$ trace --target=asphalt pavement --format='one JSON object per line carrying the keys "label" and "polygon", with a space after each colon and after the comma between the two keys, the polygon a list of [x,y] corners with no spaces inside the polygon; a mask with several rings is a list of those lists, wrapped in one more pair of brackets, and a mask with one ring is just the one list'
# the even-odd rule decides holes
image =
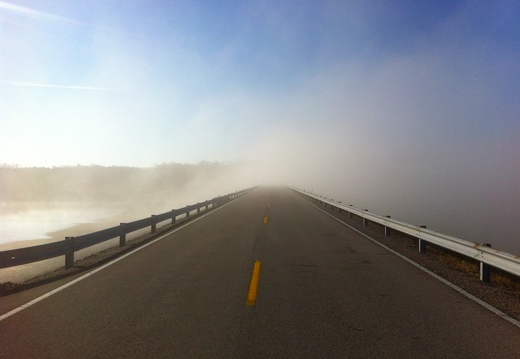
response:
{"label": "asphalt pavement", "polygon": [[[124,258],[94,273],[16,313],[0,320],[0,358],[434,358],[518,358],[520,354],[520,330],[419,269],[349,229],[288,189],[263,187],[226,205]],[[0,298],[0,315],[14,308],[12,304],[23,299],[27,301],[43,294],[43,288],[34,288],[23,293]]]}

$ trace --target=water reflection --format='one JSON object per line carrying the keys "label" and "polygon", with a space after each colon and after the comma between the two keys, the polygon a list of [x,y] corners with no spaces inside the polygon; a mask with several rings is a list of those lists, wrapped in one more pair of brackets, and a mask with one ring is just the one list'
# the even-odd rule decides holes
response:
{"label": "water reflection", "polygon": [[19,241],[43,239],[50,239],[52,232],[67,228],[80,223],[94,223],[116,215],[121,212],[121,208],[114,204],[91,204],[82,202],[5,202],[0,204],[0,245]]}

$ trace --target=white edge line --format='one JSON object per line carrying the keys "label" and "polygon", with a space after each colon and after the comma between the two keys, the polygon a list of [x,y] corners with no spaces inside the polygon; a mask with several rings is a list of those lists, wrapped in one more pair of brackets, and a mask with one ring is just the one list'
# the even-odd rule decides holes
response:
{"label": "white edge line", "polygon": [[344,222],[313,203],[309,202],[318,209],[337,221],[341,223],[349,228],[395,255],[408,262],[456,291],[490,311],[503,319],[520,328],[520,321],[516,320],[505,313],[461,288],[453,283],[438,275],[426,268],[415,262],[411,259],[397,252],[378,241],[360,231]]}
{"label": "white edge line", "polygon": [[[0,322],[7,318],[26,309],[39,302],[71,286],[106,268],[127,257],[166,237],[203,218],[228,205],[234,201],[232,201],[216,208],[210,212],[202,215],[183,225],[157,238],[152,241],[141,246],[101,266],[67,283],[20,306],[0,316]],[[252,192],[249,192],[236,199],[240,199]]]}

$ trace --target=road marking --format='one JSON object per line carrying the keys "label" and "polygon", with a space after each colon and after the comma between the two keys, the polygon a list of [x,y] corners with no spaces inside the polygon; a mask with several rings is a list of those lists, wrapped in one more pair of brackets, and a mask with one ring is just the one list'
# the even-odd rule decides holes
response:
{"label": "road marking", "polygon": [[263,220],[264,224],[266,224],[268,223],[268,218],[266,215],[264,218],[264,222]]}
{"label": "road marking", "polygon": [[415,262],[411,259],[397,252],[380,242],[353,227],[313,203],[310,204],[315,207],[332,218],[366,238],[395,255],[408,262],[419,269],[451,288],[500,317],[517,327],[520,328],[520,321],[515,319],[493,306],[470,293],[453,283]]}
{"label": "road marking", "polygon": [[259,260],[256,260],[254,264],[253,271],[249,288],[248,295],[246,303],[247,306],[254,306],[256,303],[258,292],[259,279],[260,275],[261,263]]}
{"label": "road marking", "polygon": [[[157,238],[152,241],[141,246],[132,251],[117,258],[112,261],[85,274],[41,296],[34,299],[29,302],[18,307],[4,314],[0,315],[0,322],[7,318],[57,293],[81,281],[98,272],[135,253],[174,233],[221,209],[232,203],[232,201],[216,208],[212,211],[195,218],[195,219],[171,231]],[[251,192],[240,197],[242,198],[250,194]]]}

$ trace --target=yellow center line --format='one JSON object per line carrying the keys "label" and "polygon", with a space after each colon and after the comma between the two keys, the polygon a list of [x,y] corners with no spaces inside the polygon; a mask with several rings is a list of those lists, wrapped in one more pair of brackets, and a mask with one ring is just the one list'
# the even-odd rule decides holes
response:
{"label": "yellow center line", "polygon": [[264,224],[266,224],[268,223],[268,216],[265,216],[264,219],[263,223],[264,221]]}
{"label": "yellow center line", "polygon": [[247,306],[255,306],[258,292],[259,279],[260,275],[261,262],[257,259],[254,264],[252,276],[250,284],[249,289],[248,295],[246,303]]}

